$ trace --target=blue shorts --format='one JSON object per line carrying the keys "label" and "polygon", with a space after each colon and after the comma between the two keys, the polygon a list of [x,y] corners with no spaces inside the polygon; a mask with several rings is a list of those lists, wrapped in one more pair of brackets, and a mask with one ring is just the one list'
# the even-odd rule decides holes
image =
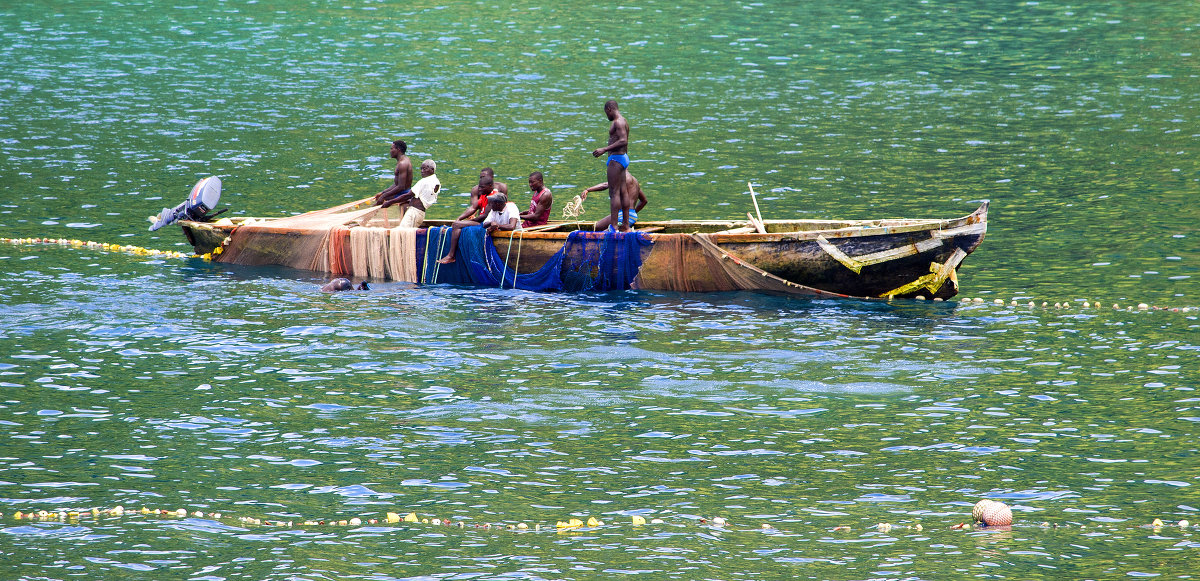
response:
{"label": "blue shorts", "polygon": [[[637,211],[631,208],[628,211],[630,223],[629,226],[632,228],[637,221]],[[622,224],[624,219],[624,213],[622,212],[617,213],[618,219],[618,225]]]}
{"label": "blue shorts", "polygon": [[380,201],[385,203],[400,197],[407,194],[411,193],[411,188],[402,191],[394,194],[385,198]]}
{"label": "blue shorts", "polygon": [[624,168],[627,169],[629,165],[630,161],[627,154],[610,154],[607,163],[612,163],[614,160]]}

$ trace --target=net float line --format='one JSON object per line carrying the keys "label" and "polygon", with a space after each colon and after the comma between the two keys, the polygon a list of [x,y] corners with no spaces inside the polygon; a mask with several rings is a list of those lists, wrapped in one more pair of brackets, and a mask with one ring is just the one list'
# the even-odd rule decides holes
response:
{"label": "net float line", "polygon": [[[169,258],[183,258],[196,257],[209,262],[222,253],[230,241],[230,237],[226,237],[212,252],[204,254],[192,254],[176,251],[155,250],[133,245],[122,245],[74,239],[34,237],[30,238],[0,238],[0,243],[19,245],[55,245],[74,248],[84,248],[143,256],[151,256]],[[1026,301],[995,299],[989,302],[982,298],[976,297],[957,301],[934,298],[933,302],[957,302],[962,306],[989,304],[1000,306],[1052,309],[1068,311],[1076,309],[1075,303],[1080,301],[1057,301],[1052,304],[1047,301],[1038,302],[1032,300]],[[1189,313],[1200,312],[1200,307],[1167,307],[1141,302],[1136,304],[1128,304],[1112,303],[1111,310],[1131,312],[1136,311],[1163,311]],[[1081,312],[1089,310],[1097,311],[1105,308],[1100,301],[1085,301],[1078,308]],[[915,299],[921,301],[928,300],[919,294]]]}
{"label": "net float line", "polygon": [[[959,301],[944,301],[948,302],[958,302],[961,306],[986,304],[998,306],[1021,307],[1059,310],[1084,312],[1088,311],[1097,312],[1104,310],[1131,312],[1138,311],[1163,311],[1187,313],[1192,312],[1200,312],[1200,307],[1185,306],[1181,307],[1173,307],[1153,305],[1144,302],[1133,304],[1127,303],[1123,305],[1116,302],[1112,303],[1110,310],[1099,301],[1090,301],[1086,300],[1081,303],[1077,300],[1067,301],[1062,301],[1051,303],[1047,301],[1019,301],[1015,299],[1007,301],[999,298],[988,301],[977,297],[975,298],[965,298]],[[922,296],[916,296],[915,300],[927,300]],[[935,298],[933,302],[943,302],[945,299]]]}
{"label": "net float line", "polygon": [[8,516],[17,521],[75,523],[90,520],[98,523],[105,519],[132,516],[171,519],[198,518],[234,523],[246,527],[285,528],[327,528],[387,525],[488,530],[492,531],[578,533],[625,528],[639,529],[654,525],[671,526],[689,525],[710,530],[726,530],[732,532],[748,532],[752,530],[770,534],[796,534],[813,532],[838,533],[905,532],[928,534],[938,531],[999,531],[1021,529],[1100,531],[1150,530],[1158,534],[1169,528],[1188,533],[1194,525],[1186,519],[1171,523],[1156,518],[1146,524],[1128,526],[1046,522],[1014,526],[1010,507],[1000,502],[983,499],[973,507],[971,522],[927,527],[920,522],[898,524],[883,522],[867,526],[844,525],[796,529],[783,524],[761,523],[755,528],[740,527],[724,517],[667,520],[634,515],[620,521],[607,522],[592,516],[585,519],[573,517],[553,523],[492,523],[419,516],[415,513],[386,512],[382,517],[369,515],[344,518],[313,519],[237,516],[221,512],[180,509],[126,509],[122,506],[103,508],[17,511]]}
{"label": "net float line", "polygon": [[122,245],[74,239],[56,238],[0,238],[0,243],[4,243],[16,245],[54,245],[73,248],[83,248],[142,256],[147,256],[169,258],[186,258],[195,255],[176,251],[168,251],[152,249],[133,245]]}

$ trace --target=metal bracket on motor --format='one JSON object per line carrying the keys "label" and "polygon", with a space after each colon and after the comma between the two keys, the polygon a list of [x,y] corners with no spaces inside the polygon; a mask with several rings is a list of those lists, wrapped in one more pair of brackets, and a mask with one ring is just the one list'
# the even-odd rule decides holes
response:
{"label": "metal bracket on motor", "polygon": [[184,202],[173,208],[163,208],[154,224],[148,230],[153,231],[182,219],[199,221],[204,219],[216,206],[219,200],[222,185],[220,178],[213,176],[202,179],[193,187],[188,197]]}

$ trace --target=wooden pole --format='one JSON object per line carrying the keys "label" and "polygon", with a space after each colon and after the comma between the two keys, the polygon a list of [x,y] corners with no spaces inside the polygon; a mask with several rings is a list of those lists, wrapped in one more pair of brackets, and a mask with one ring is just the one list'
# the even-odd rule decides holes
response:
{"label": "wooden pole", "polygon": [[750,182],[748,182],[748,187],[752,196],[752,200],[757,217],[757,221],[751,220],[756,229],[760,233],[767,233],[764,225],[762,221],[761,213],[756,199],[756,195]]}

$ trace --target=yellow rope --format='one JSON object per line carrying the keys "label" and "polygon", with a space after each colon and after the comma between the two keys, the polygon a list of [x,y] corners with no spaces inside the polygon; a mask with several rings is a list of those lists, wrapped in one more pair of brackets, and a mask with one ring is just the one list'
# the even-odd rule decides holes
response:
{"label": "yellow rope", "polygon": [[426,278],[428,266],[429,239],[429,229],[426,229],[426,240],[425,251],[421,265],[420,273],[418,277],[418,283],[422,284],[426,284],[427,279]]}
{"label": "yellow rope", "polygon": [[[506,274],[508,259],[511,254],[512,231],[510,234],[505,258],[500,270],[500,283],[499,288],[504,289],[504,281]],[[515,277],[514,279],[514,289],[515,287]]]}
{"label": "yellow rope", "polygon": [[[446,229],[444,228],[439,231],[438,258],[444,255],[444,249],[446,242]],[[433,284],[436,284],[440,274],[441,262],[435,262]]]}
{"label": "yellow rope", "polygon": [[[520,236],[518,240],[518,252],[516,262],[513,269],[514,273],[514,290],[516,287],[516,281],[518,274],[519,265],[523,241],[523,237],[524,231],[520,231]],[[511,245],[511,238],[510,240],[510,247]]]}

